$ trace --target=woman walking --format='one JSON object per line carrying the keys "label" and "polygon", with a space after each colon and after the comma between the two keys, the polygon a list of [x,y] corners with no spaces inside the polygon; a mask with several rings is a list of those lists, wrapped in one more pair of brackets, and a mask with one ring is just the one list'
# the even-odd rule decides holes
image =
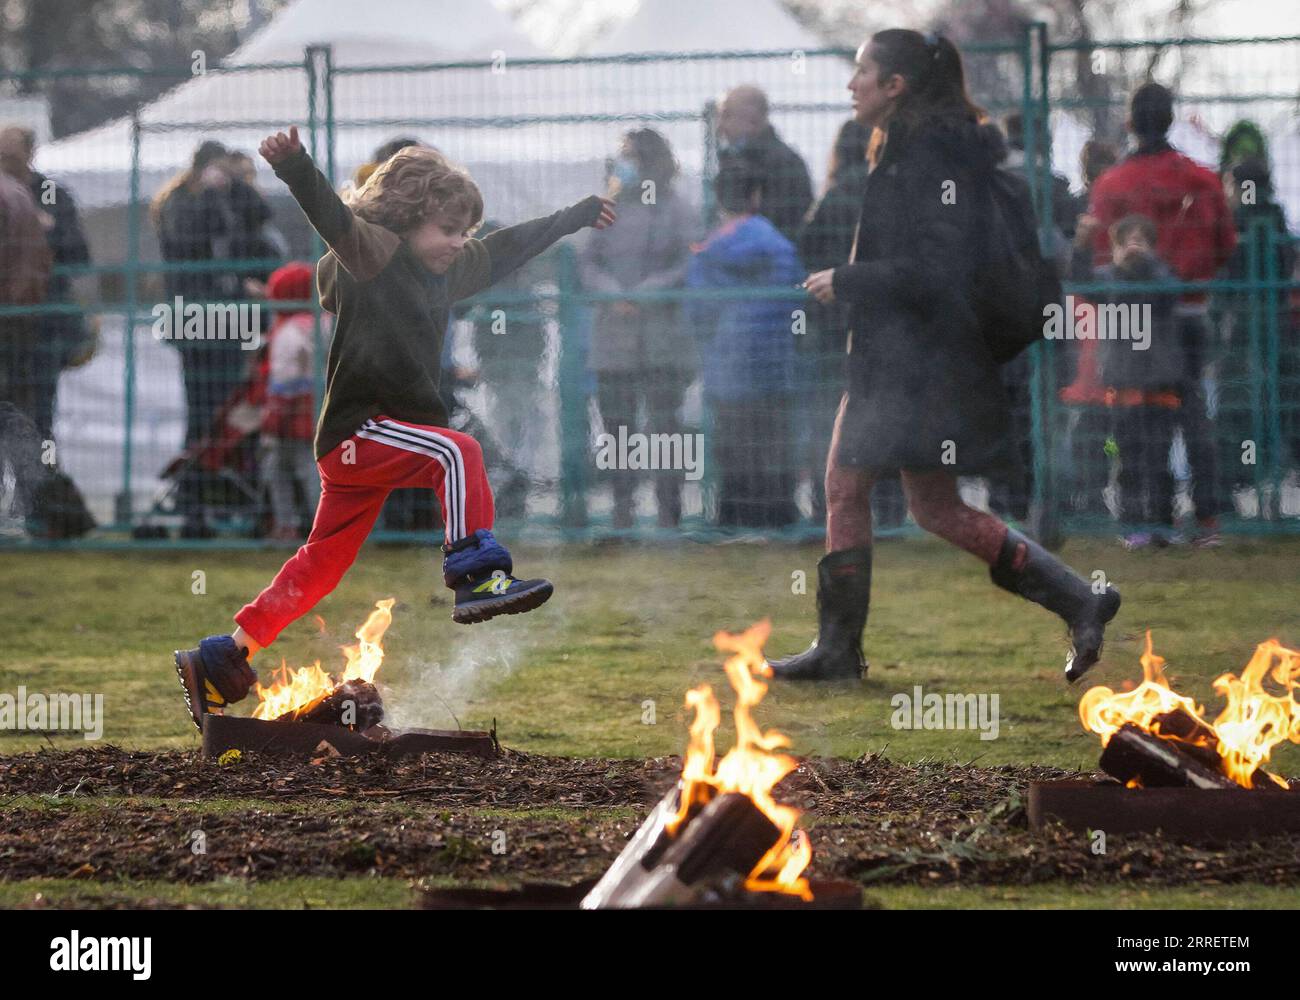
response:
{"label": "woman walking", "polygon": [[995,517],[966,505],[958,495],[957,475],[988,473],[1013,461],[1006,394],[974,309],[986,179],[997,163],[1001,142],[966,93],[961,56],[948,39],[901,29],[879,31],[859,48],[850,85],[855,119],[874,130],[870,167],[852,256],[847,264],[810,274],[804,286],[820,303],[844,302],[850,314],[847,366],[848,386],[837,413],[826,469],[827,551],[818,571],[819,637],[807,652],[772,663],[776,676],[799,680],[857,677],[866,671],[860,643],[869,608],[872,556],[871,491],[880,476],[899,469],[911,512],[919,525],[987,562],[993,582],[1058,614],[1069,628],[1072,643],[1065,674],[1073,681],[1098,660],[1105,625],[1117,612],[1121,596],[1109,585],[1100,593],[1048,552]]}

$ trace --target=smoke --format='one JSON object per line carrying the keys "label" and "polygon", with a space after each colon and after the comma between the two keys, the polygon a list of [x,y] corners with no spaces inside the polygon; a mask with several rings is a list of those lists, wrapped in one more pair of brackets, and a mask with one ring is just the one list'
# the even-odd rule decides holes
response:
{"label": "smoke", "polygon": [[385,707],[385,725],[394,730],[417,728],[442,729],[472,728],[467,720],[477,695],[513,674],[532,645],[525,637],[529,633],[525,622],[511,621],[466,629],[443,659],[429,660],[413,657],[407,660],[404,679],[391,685],[378,684]]}

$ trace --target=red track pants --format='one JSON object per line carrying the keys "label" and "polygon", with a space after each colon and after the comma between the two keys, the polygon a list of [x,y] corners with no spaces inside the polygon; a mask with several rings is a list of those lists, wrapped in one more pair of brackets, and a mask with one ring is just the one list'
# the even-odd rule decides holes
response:
{"label": "red track pants", "polygon": [[472,437],[446,428],[420,425],[377,416],[317,462],[322,482],[321,498],[309,538],[254,601],[241,609],[234,619],[260,646],[269,646],[285,627],[303,615],[333,590],[351,565],[371,530],[389,493],[395,488],[422,487],[436,490],[446,526],[446,541],[452,542],[494,524],[494,504],[479,445]]}

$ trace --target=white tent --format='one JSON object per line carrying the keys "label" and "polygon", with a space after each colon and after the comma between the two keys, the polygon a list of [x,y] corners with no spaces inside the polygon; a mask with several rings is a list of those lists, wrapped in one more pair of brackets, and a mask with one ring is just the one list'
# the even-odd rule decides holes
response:
{"label": "white tent", "polygon": [[823,41],[802,26],[778,0],[644,0],[634,13],[588,47],[586,54],[599,55],[634,52],[689,52],[727,50],[808,50],[828,47]]}
{"label": "white tent", "polygon": [[[186,163],[199,142],[210,137],[250,152],[271,127],[308,119],[308,76],[301,66],[306,45],[330,45],[334,68],[332,100],[336,179],[343,180],[380,143],[395,134],[417,134],[468,167],[484,189],[490,212],[507,220],[545,211],[589,192],[603,181],[603,162],[627,127],[650,123],[665,130],[687,174],[699,174],[704,146],[703,108],[729,86],[746,81],[764,87],[777,109],[773,119],[820,173],[834,130],[847,114],[847,65],[833,57],[800,58],[796,53],[822,46],[774,0],[726,0],[690,6],[683,0],[646,0],[632,17],[594,45],[588,54],[609,57],[622,48],[689,53],[712,49],[790,50],[791,58],[655,61],[628,61],[519,65],[516,61],[538,56],[537,50],[489,0],[388,0],[368,6],[362,20],[354,0],[297,0],[224,61],[224,70],[198,75],[141,109],[140,192],[145,198]],[[123,205],[130,191],[131,121],[121,119],[41,148],[37,165],[67,183],[86,207]],[[384,67],[495,60],[495,64],[410,71]],[[323,95],[318,94],[317,122],[325,115]],[[260,68],[271,62],[295,64],[281,69]]]}
{"label": "white tent", "polygon": [[[389,0],[359,7],[353,0],[300,0],[285,9],[224,61],[222,70],[198,73],[141,109],[141,189],[146,196],[166,176],[184,166],[200,141],[213,137],[233,147],[251,150],[274,123],[305,123],[308,118],[308,75],[303,66],[305,49],[311,45],[330,46],[335,67],[525,58],[541,54],[490,0]],[[131,159],[131,119],[122,118],[42,147],[36,165],[66,181],[87,207],[121,204],[127,197]],[[335,77],[335,114],[338,119],[377,118],[400,119],[412,109],[391,81],[376,76],[348,77]],[[492,89],[486,71],[473,72],[479,90]],[[393,133],[393,126],[379,130],[380,139]],[[295,65],[275,69],[259,67],[274,63]],[[317,118],[324,116],[323,100],[318,99]],[[467,96],[471,104],[480,103],[472,93]]]}

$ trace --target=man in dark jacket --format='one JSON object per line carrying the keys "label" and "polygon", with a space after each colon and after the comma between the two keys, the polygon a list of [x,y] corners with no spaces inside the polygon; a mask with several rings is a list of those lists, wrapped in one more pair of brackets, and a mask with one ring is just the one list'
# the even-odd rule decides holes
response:
{"label": "man in dark jacket", "polygon": [[758,169],[762,186],[761,212],[792,242],[797,241],[799,230],[814,197],[810,177],[805,161],[778,136],[769,120],[769,107],[766,94],[754,85],[740,85],[727,92],[718,107],[717,130],[721,152],[742,152]]}
{"label": "man in dark jacket", "polygon": [[[34,132],[27,128],[12,126],[0,130],[0,169],[26,187],[40,214],[55,269],[89,264],[90,254],[74,199],[69,192],[30,166],[36,146]],[[57,381],[60,371],[86,349],[89,340],[82,315],[78,311],[42,315],[36,321],[36,362],[32,370],[33,377],[31,418],[45,439],[51,438]],[[50,276],[45,299],[46,304],[71,305],[74,301],[71,276],[57,271]]]}

